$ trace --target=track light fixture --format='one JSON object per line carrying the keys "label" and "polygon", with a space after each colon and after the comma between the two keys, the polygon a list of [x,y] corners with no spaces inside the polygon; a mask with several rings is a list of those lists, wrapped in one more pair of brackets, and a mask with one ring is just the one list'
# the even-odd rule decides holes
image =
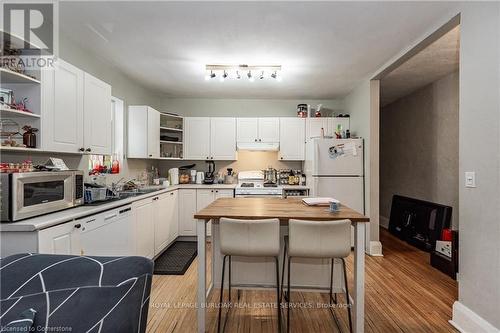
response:
{"label": "track light fixture", "polygon": [[[254,65],[250,66],[245,64],[243,65],[206,65],[206,71],[205,80],[209,81],[214,78],[218,76],[220,81],[223,82],[227,79],[234,79],[241,80],[242,76],[241,72],[242,73],[246,73],[249,82],[253,82],[255,79],[254,73],[261,73],[257,77],[261,80],[267,79],[265,78],[273,79],[278,82],[282,81],[281,80],[281,75],[279,74],[281,71],[281,65]],[[218,72],[220,74],[215,74]]]}

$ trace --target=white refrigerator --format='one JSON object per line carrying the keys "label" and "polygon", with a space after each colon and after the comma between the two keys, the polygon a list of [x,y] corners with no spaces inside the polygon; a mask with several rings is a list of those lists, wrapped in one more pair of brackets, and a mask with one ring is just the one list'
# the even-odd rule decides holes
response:
{"label": "white refrigerator", "polygon": [[363,214],[365,213],[364,202],[364,158],[363,139],[312,139],[306,145],[306,158],[304,164],[304,168],[307,184],[310,188],[310,195],[317,197],[331,197],[337,199],[343,204]]}

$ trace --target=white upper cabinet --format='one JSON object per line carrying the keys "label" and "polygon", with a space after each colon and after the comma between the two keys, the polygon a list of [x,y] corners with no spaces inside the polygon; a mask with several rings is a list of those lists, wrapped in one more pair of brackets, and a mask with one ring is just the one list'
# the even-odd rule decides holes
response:
{"label": "white upper cabinet", "polygon": [[147,114],[148,129],[147,134],[147,143],[148,157],[153,158],[160,158],[160,114],[161,113],[150,107],[148,107]]}
{"label": "white upper cabinet", "polygon": [[339,126],[340,126],[342,132],[343,132],[350,129],[350,118],[348,117],[343,118],[337,117],[330,117],[332,118],[328,118],[329,126],[328,125],[329,129],[328,134],[334,136]]}
{"label": "white upper cabinet", "polygon": [[237,118],[237,142],[243,143],[260,142],[279,142],[279,118]]}
{"label": "white upper cabinet", "polygon": [[54,71],[42,71],[42,126],[41,130],[42,144],[43,149],[51,151],[73,153],[84,152],[83,130],[84,99],[84,72],[72,65],[60,59],[55,64]]}
{"label": "white upper cabinet", "polygon": [[184,159],[197,160],[236,160],[236,119],[223,117],[219,118],[199,117],[186,117],[184,120]]}
{"label": "white upper cabinet", "polygon": [[258,118],[259,127],[258,125],[259,133],[259,142],[268,142],[266,143],[275,142],[279,142],[279,136],[280,134],[279,130],[280,126],[279,118]]}
{"label": "white upper cabinet", "polygon": [[186,117],[184,120],[184,159],[200,160],[210,159],[210,118],[206,117]]}
{"label": "white upper cabinet", "polygon": [[304,118],[280,118],[280,135],[279,140],[280,144],[279,157],[282,160],[305,160],[305,134],[306,128],[305,124],[306,122]]}
{"label": "white upper cabinet", "polygon": [[129,106],[128,115],[128,158],[158,158],[160,154],[160,113],[151,107],[145,106]]}
{"label": "white upper cabinet", "polygon": [[259,138],[259,133],[258,118],[237,118],[237,142],[249,143],[250,142],[257,142]]}
{"label": "white upper cabinet", "polygon": [[324,135],[331,135],[329,132],[328,119],[330,118],[306,118],[306,136],[307,140],[308,140],[312,138],[319,138],[321,135],[321,129],[325,130],[324,131]]}
{"label": "white upper cabinet", "polygon": [[111,98],[111,86],[58,58],[54,71],[42,71],[42,149],[50,151],[73,153],[84,152],[100,154],[111,154],[112,121]]}
{"label": "white upper cabinet", "polygon": [[86,152],[90,152],[96,154],[101,154],[110,155],[112,149],[111,145],[112,125],[111,94],[111,86],[85,72],[84,77],[84,145]]}
{"label": "white upper cabinet", "polygon": [[223,117],[219,118],[210,118],[210,134],[211,138],[210,143],[210,159],[219,160],[236,160],[236,118],[230,118]]}

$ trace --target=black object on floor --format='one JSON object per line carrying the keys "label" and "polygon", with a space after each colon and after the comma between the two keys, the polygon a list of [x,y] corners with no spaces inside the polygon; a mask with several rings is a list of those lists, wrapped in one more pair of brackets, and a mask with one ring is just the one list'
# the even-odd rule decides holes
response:
{"label": "black object on floor", "polygon": [[154,261],[154,274],[159,275],[183,275],[197,255],[197,242],[189,241],[176,241]]}

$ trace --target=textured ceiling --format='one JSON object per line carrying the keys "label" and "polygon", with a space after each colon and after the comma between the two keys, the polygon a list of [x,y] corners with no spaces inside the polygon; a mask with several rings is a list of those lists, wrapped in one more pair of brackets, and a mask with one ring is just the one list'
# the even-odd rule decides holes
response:
{"label": "textured ceiling", "polygon": [[[146,2],[142,1],[116,2],[91,1],[84,2],[60,1],[60,31],[85,49],[99,56],[144,86],[156,92],[180,97],[243,98],[336,98],[345,96],[360,82],[421,36],[457,5],[452,2],[219,2]],[[281,64],[283,81],[277,82],[271,80],[250,82],[246,81],[206,82],[204,78],[204,65],[213,63],[248,64]]]}
{"label": "textured ceiling", "polygon": [[425,86],[459,69],[460,28],[457,26],[404,63],[381,80],[381,105],[384,106]]}

